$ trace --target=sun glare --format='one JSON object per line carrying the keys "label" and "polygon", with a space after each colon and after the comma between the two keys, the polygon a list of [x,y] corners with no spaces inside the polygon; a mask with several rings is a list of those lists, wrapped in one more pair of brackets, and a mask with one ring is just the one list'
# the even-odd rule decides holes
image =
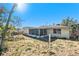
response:
{"label": "sun glare", "polygon": [[17,3],[17,9],[16,7],[17,11],[22,12],[24,12],[27,8],[27,4],[23,3]]}

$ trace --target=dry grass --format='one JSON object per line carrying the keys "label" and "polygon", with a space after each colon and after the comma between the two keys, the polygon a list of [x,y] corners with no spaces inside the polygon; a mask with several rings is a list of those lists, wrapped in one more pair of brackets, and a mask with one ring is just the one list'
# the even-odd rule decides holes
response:
{"label": "dry grass", "polygon": [[[21,35],[20,37],[19,35],[19,39],[21,36],[24,38],[20,40],[10,41],[6,41],[6,45],[8,49],[7,51],[2,53],[3,56],[48,56],[49,55],[48,50],[48,42],[40,41],[41,40],[36,40],[32,38],[27,37]],[[78,41],[74,41],[59,39],[56,40],[52,42],[51,41],[51,46],[50,55],[60,56],[64,56],[62,55],[66,56],[70,55],[71,56],[72,55],[77,56],[78,55],[79,57],[79,42]]]}

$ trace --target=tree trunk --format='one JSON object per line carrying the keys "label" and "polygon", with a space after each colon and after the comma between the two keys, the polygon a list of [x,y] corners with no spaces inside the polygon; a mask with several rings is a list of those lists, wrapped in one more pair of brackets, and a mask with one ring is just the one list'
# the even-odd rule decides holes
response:
{"label": "tree trunk", "polygon": [[16,4],[14,4],[9,14],[7,22],[5,26],[5,29],[3,30],[1,43],[0,47],[1,51],[0,51],[2,54],[2,50],[4,49],[4,46],[5,34],[7,32],[9,23],[13,12],[15,7],[16,7]]}

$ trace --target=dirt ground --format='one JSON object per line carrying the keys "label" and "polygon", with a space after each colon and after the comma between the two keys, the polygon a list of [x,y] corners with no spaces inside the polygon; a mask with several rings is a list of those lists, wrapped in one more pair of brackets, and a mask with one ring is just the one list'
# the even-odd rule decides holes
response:
{"label": "dirt ground", "polygon": [[79,41],[74,41],[68,40],[58,39],[54,41],[52,41],[50,47],[51,47],[49,52],[48,46],[48,42],[43,41],[28,37],[21,35],[17,36],[21,39],[20,40],[6,41],[5,44],[8,49],[6,49],[8,50],[4,52],[3,51],[2,56],[50,56],[48,55],[55,56],[79,56]]}

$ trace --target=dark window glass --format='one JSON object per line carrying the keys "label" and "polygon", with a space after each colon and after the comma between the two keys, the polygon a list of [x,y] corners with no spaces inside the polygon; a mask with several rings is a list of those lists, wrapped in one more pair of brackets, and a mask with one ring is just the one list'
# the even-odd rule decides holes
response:
{"label": "dark window glass", "polygon": [[61,34],[61,29],[53,29],[53,33],[56,34]]}

